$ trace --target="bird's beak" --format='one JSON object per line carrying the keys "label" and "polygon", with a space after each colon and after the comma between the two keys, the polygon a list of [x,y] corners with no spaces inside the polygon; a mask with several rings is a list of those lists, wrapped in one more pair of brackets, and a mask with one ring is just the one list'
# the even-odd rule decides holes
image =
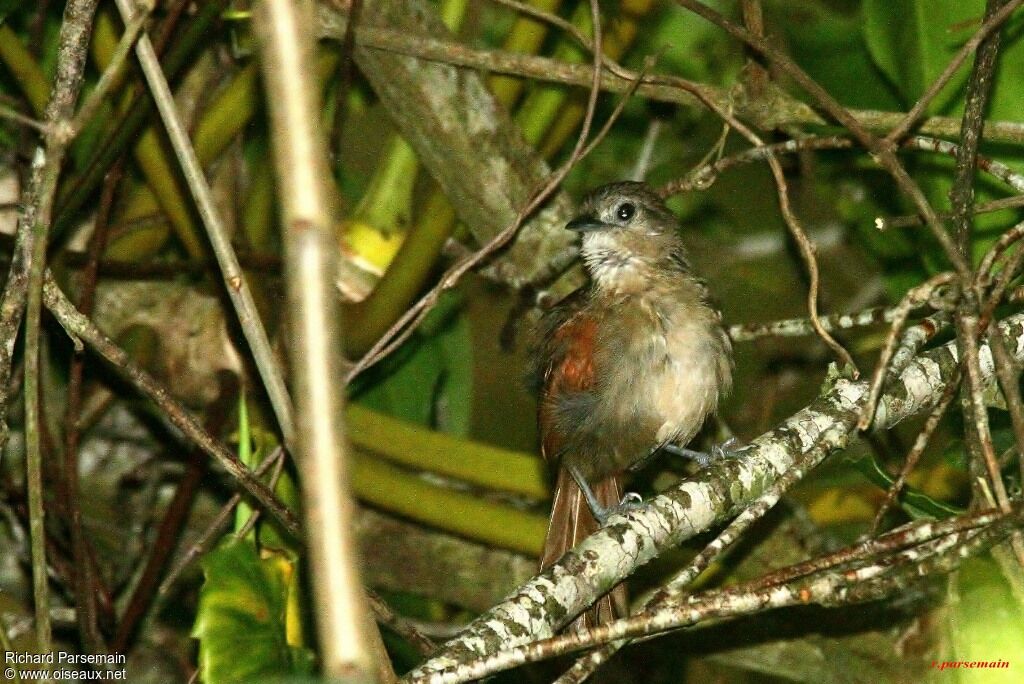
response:
{"label": "bird's beak", "polygon": [[605,229],[609,227],[606,223],[602,222],[592,215],[582,215],[568,222],[565,227],[566,229],[582,233]]}

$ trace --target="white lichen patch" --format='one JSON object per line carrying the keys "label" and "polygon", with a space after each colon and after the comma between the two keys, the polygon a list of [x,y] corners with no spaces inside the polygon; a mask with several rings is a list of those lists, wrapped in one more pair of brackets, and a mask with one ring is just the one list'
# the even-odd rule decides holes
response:
{"label": "white lichen patch", "polygon": [[493,97],[483,84],[479,77],[474,74],[465,74],[463,87],[465,95],[466,109],[466,121],[467,132],[470,137],[483,136],[491,137],[497,134],[500,118]]}

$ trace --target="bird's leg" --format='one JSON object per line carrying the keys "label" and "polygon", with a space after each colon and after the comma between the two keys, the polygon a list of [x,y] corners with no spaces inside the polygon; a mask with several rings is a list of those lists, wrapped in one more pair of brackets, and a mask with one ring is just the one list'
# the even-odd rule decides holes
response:
{"label": "bird's leg", "polygon": [[594,518],[601,526],[605,525],[608,518],[615,514],[624,514],[637,509],[642,505],[643,500],[639,494],[632,492],[627,492],[617,506],[603,506],[599,501],[583,475],[576,467],[569,466],[569,471],[581,490]]}
{"label": "bird's leg", "polygon": [[703,468],[718,460],[729,457],[737,451],[735,448],[737,441],[734,437],[728,439],[720,444],[714,445],[709,452],[705,452],[688,449],[677,444],[667,443],[659,447],[666,452],[673,455],[690,459],[696,462],[699,466]]}

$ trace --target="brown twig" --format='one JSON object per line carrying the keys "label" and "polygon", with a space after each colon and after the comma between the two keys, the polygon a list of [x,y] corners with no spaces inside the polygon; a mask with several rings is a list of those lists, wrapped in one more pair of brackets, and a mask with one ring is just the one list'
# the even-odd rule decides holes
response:
{"label": "brown twig", "polygon": [[1020,369],[1017,363],[1011,357],[1003,339],[998,330],[993,324],[989,324],[987,335],[992,351],[994,366],[1001,390],[1007,406],[1016,443],[1022,478],[1024,480],[1024,404],[1022,400],[1019,382]]}
{"label": "brown twig", "polygon": [[[585,64],[575,64],[540,56],[474,48],[462,44],[420,36],[413,36],[401,31],[379,27],[361,26],[356,28],[356,42],[358,46],[471,69],[587,88],[592,80],[592,68]],[[652,74],[636,89],[639,97],[688,106],[696,105],[691,88],[700,88],[708,98],[725,108],[734,98],[725,89],[689,82],[690,89],[680,87],[684,79],[663,74]],[[781,100],[772,102],[772,117],[765,123],[775,126],[807,124],[820,125],[826,122],[810,107],[783,94]],[[887,132],[905,120],[905,113],[864,110],[850,110],[852,115],[869,131]],[[993,121],[986,124],[983,139],[997,142],[1024,143],[1024,126],[1017,122]],[[602,76],[601,87],[603,91],[621,94],[629,88],[636,74],[628,69],[615,70],[605,62],[606,71]],[[960,120],[935,115],[923,121],[916,131],[922,134],[950,136],[957,135]],[[322,26],[322,34],[337,38],[343,35],[343,31],[328,23]],[[754,105],[748,113],[756,119],[759,113]]]}
{"label": "brown twig", "polygon": [[207,432],[191,413],[172,397],[170,391],[132,360],[126,352],[115,344],[73,306],[49,275],[44,282],[43,297],[45,305],[67,332],[76,339],[84,342],[107,361],[133,386],[144,396],[151,400],[184,435],[220,464],[232,478],[278,520],[287,532],[297,538],[300,534],[300,527],[293,513],[270,492],[265,485],[228,450]]}
{"label": "brown twig", "polygon": [[[1024,194],[1011,197],[974,204],[973,211],[974,215],[996,212],[1001,210],[1024,207]],[[891,217],[880,217],[875,220],[875,226],[879,231],[918,226],[922,225],[922,219],[917,214],[911,215]],[[938,213],[938,218],[943,221],[949,221],[953,218],[952,214]]]}
{"label": "brown twig", "polygon": [[418,629],[393,611],[384,600],[373,591],[367,590],[367,599],[378,623],[386,626],[415,647],[424,655],[428,654],[436,648],[435,642]]}
{"label": "brown twig", "polygon": [[[272,407],[286,445],[290,445],[294,435],[292,408],[282,371],[274,354],[247,281],[236,256],[226,227],[214,200],[210,187],[180,116],[168,83],[148,34],[142,32],[136,44],[135,51],[185,179],[192,194],[218,264],[224,285]],[[133,23],[135,19],[134,10],[129,0],[116,0],[122,17],[126,23]]]}
{"label": "brown twig", "polygon": [[[75,349],[70,363],[64,419],[65,430],[64,453],[64,469],[65,497],[69,510],[69,522],[72,544],[73,570],[78,626],[82,642],[92,653],[105,651],[104,640],[98,624],[96,599],[97,593],[93,589],[93,583],[99,581],[99,575],[87,560],[91,555],[89,542],[82,525],[79,479],[79,447],[81,432],[80,417],[83,395],[83,383],[85,366],[84,351]],[[91,315],[94,305],[99,259],[105,247],[115,191],[122,177],[123,157],[112,168],[104,180],[99,207],[87,248],[87,261],[81,277],[81,293],[78,306],[85,316]]]}
{"label": "brown twig", "polygon": [[[174,549],[198,489],[207,471],[207,463],[199,450],[193,450],[187,455],[185,471],[158,527],[152,550],[124,610],[111,643],[110,650],[114,653],[126,653],[137,627],[155,598],[155,591],[166,563]],[[217,399],[208,407],[205,427],[213,435],[220,433],[230,414],[230,410],[237,403],[239,383],[235,376],[227,372],[220,374],[220,388]]]}
{"label": "brown twig", "polygon": [[969,266],[949,234],[938,220],[934,210],[917,184],[910,176],[894,154],[895,144],[875,137],[857,118],[787,56],[764,39],[752,34],[744,28],[727,19],[723,15],[695,0],[676,0],[677,3],[711,22],[759,52],[799,85],[834,119],[843,126],[868,150],[879,165],[890,173],[900,189],[912,200],[963,282],[969,282],[971,273]]}
{"label": "brown twig", "polygon": [[21,113],[15,109],[5,104],[0,103],[0,116],[32,129],[35,131],[44,135],[50,131],[49,126]]}
{"label": "brown twig", "polygon": [[872,422],[885,381],[890,375],[889,364],[896,350],[899,336],[911,310],[929,302],[937,288],[954,282],[955,274],[947,272],[934,276],[922,284],[908,291],[896,308],[890,330],[871,380],[868,398],[863,408],[857,426],[858,430],[866,430]]}
{"label": "brown twig", "polygon": [[[235,493],[229,499],[221,508],[207,527],[188,548],[177,563],[169,570],[157,590],[157,600],[164,600],[170,596],[171,589],[183,572],[211,548],[214,542],[218,540],[226,526],[230,521],[232,513],[242,499],[241,494]],[[255,476],[260,477],[277,464],[282,463],[285,456],[284,449],[279,446],[264,458],[253,471]]]}
{"label": "brown twig", "polygon": [[996,12],[986,11],[986,19],[981,26],[961,48],[948,64],[940,75],[929,87],[905,116],[903,121],[887,135],[888,142],[896,142],[905,136],[916,123],[931,102],[948,82],[967,58],[988,38],[991,33],[1001,27],[1013,12],[1022,4],[1022,0],[1012,0]]}
{"label": "brown twig", "polygon": [[[1001,34],[998,29],[1008,14],[993,25],[992,33],[984,34],[979,30],[972,39],[980,37],[976,49],[975,60],[968,79],[959,148],[956,159],[956,171],[950,195],[953,211],[953,219],[959,249],[969,263],[972,259],[973,212],[976,159],[984,121],[984,116],[993,83],[992,77],[999,48]],[[986,23],[994,17],[1005,4],[1005,0],[987,0],[985,15]]]}
{"label": "brown twig", "polygon": [[[59,39],[56,76],[44,117],[48,128],[44,149],[37,150],[32,176],[24,201],[25,210],[19,223],[15,262],[12,267],[0,306],[0,330],[4,339],[0,371],[0,415],[6,413],[6,386],[10,371],[11,354],[24,306],[25,326],[25,425],[27,481],[37,645],[44,653],[51,650],[51,628],[46,556],[40,434],[41,422],[39,401],[40,385],[41,292],[48,235],[51,224],[56,187],[69,141],[56,133],[72,115],[83,81],[85,63],[97,0],[72,0],[65,8]],[[0,438],[1,448],[6,434]]]}
{"label": "brown twig", "polygon": [[951,381],[946,387],[938,404],[933,408],[917,436],[896,479],[888,489],[884,498],[877,511],[873,520],[869,536],[874,536],[879,528],[886,513],[895,501],[905,485],[907,479],[917,464],[929,442],[934,432],[955,396],[960,384],[958,379]]}

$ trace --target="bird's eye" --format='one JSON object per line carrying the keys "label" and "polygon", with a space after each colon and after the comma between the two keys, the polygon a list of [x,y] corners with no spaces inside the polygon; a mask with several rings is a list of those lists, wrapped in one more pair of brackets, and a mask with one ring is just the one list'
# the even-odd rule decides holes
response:
{"label": "bird's eye", "polygon": [[616,210],[616,214],[619,219],[623,221],[629,221],[635,214],[635,206],[631,203],[627,202],[618,206]]}

